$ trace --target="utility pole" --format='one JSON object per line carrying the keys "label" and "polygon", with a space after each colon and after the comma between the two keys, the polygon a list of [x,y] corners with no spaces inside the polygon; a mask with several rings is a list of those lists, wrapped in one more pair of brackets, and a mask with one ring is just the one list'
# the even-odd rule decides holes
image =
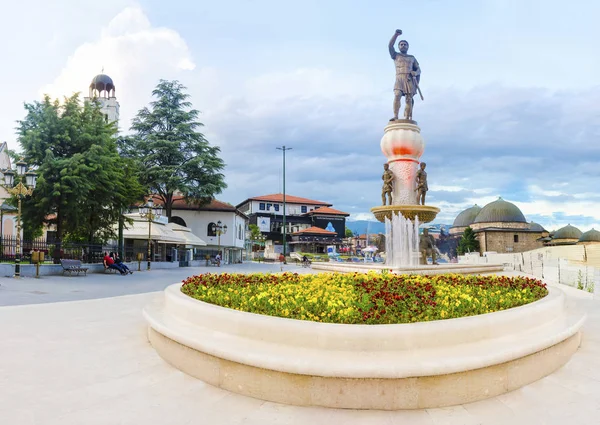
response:
{"label": "utility pole", "polygon": [[283,154],[283,248],[284,264],[286,264],[286,212],[287,214],[286,207],[286,197],[285,180],[286,176],[285,171],[285,155],[286,151],[293,149],[291,148],[286,148],[284,144],[282,147],[278,147],[275,149],[281,150]]}

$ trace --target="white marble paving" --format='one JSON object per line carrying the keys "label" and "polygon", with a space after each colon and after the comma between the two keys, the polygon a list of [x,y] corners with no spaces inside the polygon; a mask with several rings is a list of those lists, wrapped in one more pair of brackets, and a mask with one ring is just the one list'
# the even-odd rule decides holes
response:
{"label": "white marble paving", "polygon": [[555,424],[600,424],[600,300],[570,294],[570,302],[577,302],[589,313],[581,348],[567,365],[548,377],[516,391],[475,403],[447,408],[397,412],[342,410],[286,406],[245,397],[212,387],[173,368],[158,357],[146,339],[146,327],[140,310],[159,292],[112,298],[0,308],[0,424],[21,425],[113,425],[127,425],[246,424],[250,425],[389,424],[431,425],[454,424],[518,425]]}

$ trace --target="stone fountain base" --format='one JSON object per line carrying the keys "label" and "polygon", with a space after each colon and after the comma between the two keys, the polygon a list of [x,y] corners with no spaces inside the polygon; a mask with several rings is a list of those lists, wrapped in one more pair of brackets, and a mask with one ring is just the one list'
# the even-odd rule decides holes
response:
{"label": "stone fountain base", "polygon": [[436,207],[424,205],[388,205],[386,206],[380,206],[371,208],[371,211],[380,222],[385,222],[385,218],[391,220],[393,214],[397,215],[400,214],[413,222],[417,216],[420,223],[427,223],[433,221],[440,211],[440,209]]}

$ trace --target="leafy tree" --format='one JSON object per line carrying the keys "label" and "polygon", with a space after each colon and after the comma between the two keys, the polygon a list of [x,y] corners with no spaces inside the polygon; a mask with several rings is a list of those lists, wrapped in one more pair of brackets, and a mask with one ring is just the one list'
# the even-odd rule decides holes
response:
{"label": "leafy tree", "polygon": [[250,236],[251,240],[256,240],[261,234],[261,232],[259,226],[255,224],[250,224],[249,227],[250,232]]}
{"label": "leafy tree", "polygon": [[479,243],[472,228],[467,227],[464,232],[458,244],[457,248],[457,252],[460,256],[470,252],[479,252]]}
{"label": "leafy tree", "polygon": [[346,238],[350,238],[354,236],[354,234],[351,229],[350,229],[346,227],[345,230],[345,236]]}
{"label": "leafy tree", "polygon": [[[25,159],[38,173],[37,186],[31,197],[25,200],[23,209],[25,225],[38,229],[45,223],[56,225],[58,246],[64,239],[91,241],[104,241],[115,236],[114,225],[121,217],[121,211],[143,195],[142,189],[134,175],[134,165],[130,160],[120,157],[117,150],[115,135],[117,131],[115,124],[106,122],[97,102],[86,102],[82,105],[79,100],[79,95],[75,94],[61,103],[46,96],[43,101],[24,104],[28,115],[18,124],[18,135]],[[61,253],[57,249],[55,261]]]}
{"label": "leafy tree", "polygon": [[152,193],[157,195],[163,202],[167,218],[171,216],[174,195],[183,195],[186,200],[201,204],[209,201],[226,187],[223,174],[224,163],[219,157],[220,147],[212,146],[198,130],[203,124],[198,121],[199,112],[191,107],[188,94],[184,93],[185,87],[177,81],[161,80],[151,94],[156,98],[148,107],[141,109],[133,120],[131,128],[134,134],[121,140],[119,144],[123,154],[136,160],[139,164],[139,177],[142,184]]}

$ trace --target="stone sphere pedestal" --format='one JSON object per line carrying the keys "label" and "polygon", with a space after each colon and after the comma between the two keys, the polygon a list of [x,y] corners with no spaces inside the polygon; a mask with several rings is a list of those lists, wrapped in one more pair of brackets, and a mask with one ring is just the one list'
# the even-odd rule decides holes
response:
{"label": "stone sphere pedestal", "polygon": [[396,120],[390,122],[385,128],[380,144],[382,152],[388,160],[389,168],[394,174],[392,205],[375,207],[371,210],[379,221],[384,222],[385,217],[391,218],[392,214],[402,214],[406,219],[414,220],[417,216],[420,223],[432,222],[440,211],[437,207],[418,205],[416,187],[416,176],[419,166],[419,160],[424,151],[425,144],[416,121],[410,120]]}

